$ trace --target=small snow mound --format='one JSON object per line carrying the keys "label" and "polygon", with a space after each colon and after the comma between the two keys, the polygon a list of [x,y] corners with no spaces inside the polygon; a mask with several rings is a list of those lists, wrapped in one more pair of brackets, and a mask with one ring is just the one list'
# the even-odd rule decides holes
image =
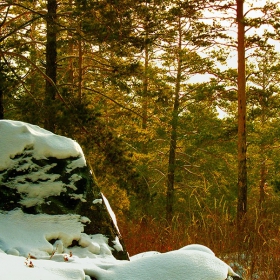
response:
{"label": "small snow mound", "polygon": [[212,250],[205,246],[200,244],[191,244],[189,245],[188,245],[180,249],[181,250],[193,250],[200,251],[208,253],[212,255],[216,255],[215,254]]}
{"label": "small snow mound", "polygon": [[184,279],[189,280],[207,279],[224,280],[229,276],[239,277],[233,272],[226,263],[216,257],[207,250],[202,251],[200,246],[198,246],[199,250],[177,250],[160,254],[153,254],[148,257],[137,258],[132,261],[125,261],[119,262],[115,265],[103,265],[88,267],[85,270],[86,274],[101,280],[112,280],[119,279],[126,280],[137,279],[145,280],[156,279],[167,280],[171,279],[176,280],[180,280]]}

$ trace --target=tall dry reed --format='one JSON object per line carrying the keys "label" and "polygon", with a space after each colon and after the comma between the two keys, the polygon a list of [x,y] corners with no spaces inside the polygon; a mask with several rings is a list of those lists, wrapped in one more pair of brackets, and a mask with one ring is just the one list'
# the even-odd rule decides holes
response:
{"label": "tall dry reed", "polygon": [[119,223],[120,228],[128,251],[131,256],[140,253],[148,251],[155,251],[164,252],[178,249],[188,244],[197,243],[202,244],[212,249],[216,255],[228,263],[247,280],[257,279],[268,280],[280,280],[280,224],[279,215],[271,214],[270,215],[261,213],[255,209],[248,214],[242,230],[237,229],[235,221],[222,214],[221,216],[216,213],[199,217],[190,221],[186,222],[180,217],[175,217],[172,222],[168,224],[165,220],[154,219],[150,217],[146,217],[136,220],[128,220],[122,219]]}

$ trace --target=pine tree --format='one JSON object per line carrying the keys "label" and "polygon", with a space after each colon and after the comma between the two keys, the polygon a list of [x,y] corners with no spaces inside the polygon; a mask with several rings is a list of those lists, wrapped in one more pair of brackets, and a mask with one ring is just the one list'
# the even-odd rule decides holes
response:
{"label": "pine tree", "polygon": [[279,67],[279,54],[275,51],[274,46],[267,44],[266,45],[262,45],[254,51],[250,58],[248,80],[248,110],[249,134],[251,145],[248,146],[249,150],[258,151],[255,159],[257,164],[253,169],[252,176],[256,182],[255,184],[259,186],[259,209],[264,211],[264,206],[266,195],[266,186],[271,183],[269,179],[272,175],[268,168],[268,161],[272,167],[275,163],[274,155],[274,150],[278,143],[277,137],[274,136],[278,133],[278,122],[277,117],[279,113],[279,100],[278,95],[279,89],[278,85],[279,81],[278,75]]}
{"label": "pine tree", "polygon": [[189,79],[194,75],[199,74],[203,74],[211,70],[212,66],[212,62],[206,58],[202,58],[199,54],[212,45],[212,40],[217,34],[216,30],[206,23],[199,20],[202,14],[200,11],[203,6],[195,1],[179,2],[175,1],[171,5],[167,15],[166,25],[168,30],[163,38],[164,42],[163,48],[164,52],[164,65],[169,73],[166,77],[169,84],[171,84],[173,89],[171,100],[172,100],[172,107],[170,115],[170,134],[169,151],[167,173],[166,212],[166,217],[168,221],[172,221],[175,192],[175,174],[177,169],[178,135],[180,114],[187,110],[188,102],[191,98],[191,88]]}

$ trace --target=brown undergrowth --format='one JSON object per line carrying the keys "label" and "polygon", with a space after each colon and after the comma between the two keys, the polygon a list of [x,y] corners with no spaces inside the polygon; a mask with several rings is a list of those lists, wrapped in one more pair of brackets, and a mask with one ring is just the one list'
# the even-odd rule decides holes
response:
{"label": "brown undergrowth", "polygon": [[119,226],[125,242],[127,250],[131,256],[142,252],[151,251],[165,252],[178,249],[189,244],[196,243],[202,244],[212,249],[216,255],[229,264],[246,279],[280,280],[280,228],[279,215],[262,215],[257,211],[248,214],[242,230],[238,230],[234,221],[214,214],[199,218],[187,223],[178,217],[174,218],[172,222],[167,224],[165,220],[159,220],[148,217],[144,217],[138,220],[123,220],[119,221]]}

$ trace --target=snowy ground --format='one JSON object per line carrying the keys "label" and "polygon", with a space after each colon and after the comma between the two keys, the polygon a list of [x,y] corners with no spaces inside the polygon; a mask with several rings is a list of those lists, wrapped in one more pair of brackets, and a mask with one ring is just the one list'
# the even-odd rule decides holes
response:
{"label": "snowy ground", "polygon": [[33,279],[48,280],[67,280],[71,279],[80,280],[95,278],[102,280],[113,280],[117,279],[128,280],[137,279],[141,280],[156,279],[165,280],[169,279],[178,280],[184,279],[193,280],[205,279],[225,280],[228,274],[236,276],[229,266],[214,256],[213,252],[209,249],[200,245],[191,245],[179,250],[162,254],[155,252],[145,253],[132,257],[130,261],[118,261],[112,255],[106,239],[103,235],[88,235],[83,232],[84,223],[89,222],[87,218],[76,215],[53,215],[39,214],[35,215],[23,213],[20,209],[0,213],[0,279],[27,280]]}
{"label": "snowy ground", "polygon": [[[35,215],[24,213],[20,206],[14,209],[9,211],[0,210],[0,279],[11,280],[87,280],[91,279],[104,280],[149,280],[153,279],[170,280],[179,280],[183,279],[192,280],[225,280],[230,274],[235,278],[239,278],[228,265],[216,257],[210,249],[200,245],[191,245],[178,250],[166,253],[148,252],[131,257],[131,261],[124,261],[116,260],[112,254],[112,250],[123,250],[117,236],[113,243],[113,248],[109,246],[107,238],[101,234],[86,234],[83,229],[90,223],[97,222],[86,217],[76,214],[51,215],[40,213]],[[24,165],[18,165],[17,156],[24,151],[32,148],[36,160],[46,159],[52,157],[63,159],[71,157],[76,158],[67,167],[69,171],[86,164],[82,150],[78,144],[71,139],[53,134],[36,126],[20,122],[0,120],[0,181],[5,182],[5,191],[18,194],[18,205],[26,208],[48,203],[48,197],[59,195],[69,189],[75,189],[75,182],[80,179],[73,175],[73,179],[68,185],[59,181],[59,173],[53,179],[53,174],[46,173],[25,156]],[[18,168],[22,172],[24,168],[33,171],[11,181],[6,180],[8,172],[12,168]],[[108,201],[103,196],[102,201],[91,201],[92,205],[98,203],[106,203],[109,210],[110,208]],[[84,202],[85,198],[81,194],[70,197]],[[14,203],[11,198],[6,205]],[[115,222],[115,214],[111,213]]]}

